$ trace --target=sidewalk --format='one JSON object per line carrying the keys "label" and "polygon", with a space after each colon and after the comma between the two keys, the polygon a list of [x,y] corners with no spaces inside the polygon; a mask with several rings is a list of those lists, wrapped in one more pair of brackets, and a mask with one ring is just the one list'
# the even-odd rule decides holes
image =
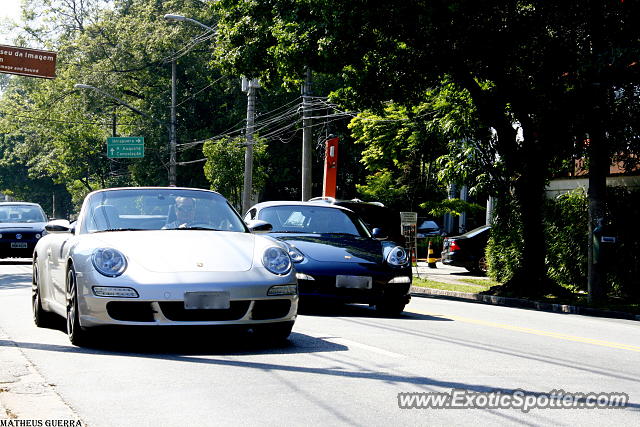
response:
{"label": "sidewalk", "polygon": [[[0,421],[3,426],[34,425],[45,425],[33,421],[37,420],[50,420],[55,423],[49,425],[85,425],[73,410],[60,396],[55,390],[55,384],[49,384],[23,352],[10,338],[1,327],[0,330]],[[67,424],[56,424],[65,420]]]}
{"label": "sidewalk", "polygon": [[[424,287],[412,286],[411,291],[412,296],[421,297],[431,297],[451,299],[463,301],[482,303],[512,307],[532,309],[543,311],[593,316],[632,320],[640,321],[640,315],[624,312],[599,309],[580,306],[542,302],[519,298],[505,297],[436,289]],[[453,284],[459,284],[467,286],[475,286],[467,282],[464,282],[451,275],[450,270],[446,270],[435,268],[429,268],[426,263],[418,263],[418,267],[413,267],[414,276],[444,283]]]}

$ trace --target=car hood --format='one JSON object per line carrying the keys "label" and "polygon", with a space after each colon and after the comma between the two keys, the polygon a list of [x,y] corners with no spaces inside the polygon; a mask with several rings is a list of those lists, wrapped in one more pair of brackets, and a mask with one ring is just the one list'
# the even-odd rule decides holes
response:
{"label": "car hood", "polygon": [[4,223],[0,224],[0,232],[8,230],[25,231],[40,231],[44,230],[45,224],[44,222],[40,222],[36,223]]}
{"label": "car hood", "polygon": [[133,263],[153,272],[214,272],[247,271],[252,267],[255,242],[255,236],[247,233],[192,230],[155,230],[151,231],[120,231],[97,233],[92,234],[93,245],[102,245],[118,249]]}
{"label": "car hood", "polygon": [[274,233],[271,235],[297,248],[307,257],[314,260],[324,262],[372,263],[381,263],[383,260],[383,254],[382,245],[379,240],[355,236],[341,235],[337,236],[313,234],[305,235],[295,235]]}

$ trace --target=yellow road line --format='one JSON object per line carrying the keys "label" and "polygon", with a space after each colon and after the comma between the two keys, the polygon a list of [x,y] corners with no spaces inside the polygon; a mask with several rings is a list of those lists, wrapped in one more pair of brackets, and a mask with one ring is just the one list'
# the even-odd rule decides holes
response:
{"label": "yellow road line", "polygon": [[486,321],[464,317],[437,314],[415,310],[406,312],[437,317],[441,317],[462,322],[491,327],[541,336],[545,336],[564,340],[589,344],[605,347],[627,350],[636,352],[640,352],[640,346],[631,345],[589,338],[582,337],[559,333],[528,328],[493,322]]}

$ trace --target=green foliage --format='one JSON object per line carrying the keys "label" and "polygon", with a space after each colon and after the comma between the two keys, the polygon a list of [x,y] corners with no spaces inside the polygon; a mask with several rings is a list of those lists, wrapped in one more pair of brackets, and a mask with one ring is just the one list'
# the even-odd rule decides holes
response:
{"label": "green foliage", "polygon": [[388,206],[393,206],[400,201],[407,202],[409,189],[406,185],[399,185],[394,177],[392,172],[386,169],[384,169],[366,177],[366,185],[356,185],[357,190],[365,200],[379,201]]}
{"label": "green foliage", "polygon": [[549,277],[561,285],[574,291],[586,291],[587,279],[588,220],[588,203],[587,196],[583,189],[579,189],[559,196],[552,200],[547,200],[545,212],[545,234],[547,238],[547,249],[546,254]]}
{"label": "green foliage", "polygon": [[[208,141],[204,144],[203,152],[207,159],[204,168],[205,175],[211,184],[210,188],[222,194],[240,211],[242,207],[242,195],[244,180],[244,159],[245,151],[244,140],[238,139],[225,138],[217,141]],[[257,141],[253,147],[254,158],[252,179],[253,185],[253,193],[259,192],[264,186],[267,177],[264,165],[265,161],[266,146],[264,142]]]}
{"label": "green foliage", "polygon": [[489,266],[488,275],[498,282],[505,283],[514,276],[520,267],[523,248],[524,243],[522,237],[522,222],[515,201],[511,198],[506,196],[496,201],[494,209],[494,220],[486,251],[487,258]]}
{"label": "green foliage", "polygon": [[631,191],[627,188],[621,187],[609,187],[608,191],[607,204],[607,216],[609,220],[602,235],[616,237],[617,243],[601,243],[600,247],[607,267],[607,275],[610,295],[615,297],[632,299],[640,302],[640,227],[638,227],[638,218],[640,218],[640,190]]}
{"label": "green foliage", "polygon": [[464,213],[467,213],[473,215],[478,215],[487,209],[485,207],[478,204],[455,198],[447,199],[439,201],[427,202],[420,204],[421,208],[426,210],[431,216],[438,217],[448,214],[455,216],[459,216]]}
{"label": "green foliage", "polygon": [[[578,189],[546,201],[544,212],[544,229],[546,260],[549,277],[557,283],[574,292],[587,292],[588,207],[588,199],[584,189]],[[600,250],[604,253],[603,261],[606,265],[608,294],[613,297],[640,298],[640,233],[637,226],[637,219],[640,215],[640,192],[634,192],[622,187],[608,187],[607,222],[603,235],[616,237],[617,243],[600,243]],[[502,283],[513,277],[522,256],[522,245],[517,210],[504,199],[497,204],[497,217],[492,229],[487,251],[490,266],[489,275]]]}

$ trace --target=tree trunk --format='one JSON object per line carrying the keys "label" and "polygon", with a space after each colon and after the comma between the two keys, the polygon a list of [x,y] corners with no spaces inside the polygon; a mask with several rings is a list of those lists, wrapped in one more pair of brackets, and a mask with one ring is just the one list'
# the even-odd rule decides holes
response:
{"label": "tree trunk", "polygon": [[600,241],[606,221],[605,217],[606,209],[606,195],[607,191],[606,180],[609,171],[610,163],[609,155],[606,145],[606,141],[602,126],[602,108],[605,104],[602,96],[594,95],[592,101],[594,105],[590,121],[589,144],[589,188],[588,192],[589,206],[589,237],[588,260],[588,294],[589,302],[601,302],[606,296],[606,273],[600,248]]}

